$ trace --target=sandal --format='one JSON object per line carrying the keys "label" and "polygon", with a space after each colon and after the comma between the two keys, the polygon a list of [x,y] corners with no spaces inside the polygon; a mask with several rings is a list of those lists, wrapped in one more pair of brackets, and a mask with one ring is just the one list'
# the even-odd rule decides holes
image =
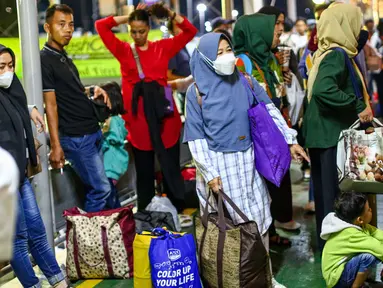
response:
{"label": "sandal", "polygon": [[270,246],[274,245],[276,246],[287,247],[291,247],[291,242],[288,238],[282,237],[277,234],[269,237],[269,242]]}

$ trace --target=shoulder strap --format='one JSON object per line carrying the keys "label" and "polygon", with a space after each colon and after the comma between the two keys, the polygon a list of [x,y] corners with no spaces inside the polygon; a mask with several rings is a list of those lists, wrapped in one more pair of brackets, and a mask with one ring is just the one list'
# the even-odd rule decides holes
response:
{"label": "shoulder strap", "polygon": [[263,72],[260,68],[259,66],[254,59],[250,58],[252,61],[257,70],[261,77],[263,82],[264,82],[266,89],[266,91],[270,99],[272,98],[272,94],[269,86],[266,80]]}
{"label": "shoulder strap", "polygon": [[78,76],[74,71],[69,63],[70,59],[70,58],[65,55],[61,54],[58,53],[50,49],[51,48],[44,47],[43,50],[47,51],[47,52],[52,54],[56,56],[56,57],[60,57],[60,61],[65,65],[66,65],[69,70],[74,78],[76,82],[83,91],[85,91],[85,88]]}
{"label": "shoulder strap", "polygon": [[139,77],[141,80],[145,78],[145,73],[144,75],[143,71],[140,61],[139,56],[135,47],[135,44],[133,43],[132,42],[131,47],[134,57],[138,71],[139,75]]}
{"label": "shoulder strap", "polygon": [[85,90],[85,88],[78,76],[72,68],[70,64],[68,62],[69,60],[70,59],[64,56],[63,57],[62,59],[61,57],[61,62],[63,62],[68,68],[72,74],[74,78],[77,83],[82,89],[84,92]]}
{"label": "shoulder strap", "polygon": [[[351,80],[354,91],[356,96],[361,100],[363,100],[363,95],[362,95],[357,83],[356,73],[355,72],[354,67],[351,61],[351,60],[346,52],[346,51],[341,48],[334,48],[334,50],[338,51],[343,53],[345,58],[345,63],[350,75]],[[365,81],[362,79],[360,79],[360,81]]]}
{"label": "shoulder strap", "polygon": [[199,91],[196,83],[194,81],[194,85],[196,93],[197,101],[199,106],[202,107],[202,98]]}

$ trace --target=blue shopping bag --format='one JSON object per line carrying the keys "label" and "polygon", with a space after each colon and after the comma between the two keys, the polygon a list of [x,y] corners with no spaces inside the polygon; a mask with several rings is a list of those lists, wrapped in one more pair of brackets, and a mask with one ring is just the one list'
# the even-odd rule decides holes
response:
{"label": "blue shopping bag", "polygon": [[196,247],[194,239],[191,234],[183,234],[185,235],[173,234],[167,231],[164,235],[158,238],[152,239],[150,246],[149,253],[152,281],[155,288],[169,287],[186,288],[202,288],[201,282],[198,269],[198,265],[196,255]]}

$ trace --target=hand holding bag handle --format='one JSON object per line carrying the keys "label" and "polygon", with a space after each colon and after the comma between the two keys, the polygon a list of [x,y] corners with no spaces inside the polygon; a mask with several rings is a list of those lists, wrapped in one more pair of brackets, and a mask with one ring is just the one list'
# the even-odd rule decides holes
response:
{"label": "hand holding bag handle", "polygon": [[[242,212],[229,196],[223,192],[224,191],[220,189],[218,195],[222,197],[222,198],[218,197],[218,213],[219,219],[218,226],[222,232],[226,230],[225,217],[223,209],[223,204],[222,206],[222,210],[220,210],[219,203],[223,203],[222,199],[226,201],[232,208],[242,219],[245,223],[250,221],[248,217]],[[212,194],[213,193],[211,189],[209,189],[209,192],[208,197],[206,201],[206,204],[203,210],[203,216],[201,217],[201,221],[206,230],[208,225],[209,207],[210,206],[209,202],[208,202]],[[221,217],[222,214],[222,219]]]}
{"label": "hand holding bag handle", "polygon": [[[370,123],[372,123],[374,128],[376,128],[383,127],[383,125],[377,118],[373,118],[373,121]],[[361,123],[359,119],[357,120],[351,125],[349,129],[356,129],[360,128]]]}
{"label": "hand holding bag handle", "polygon": [[[219,233],[217,249],[217,271],[218,287],[223,288],[223,256],[225,243],[226,231],[226,224],[223,206],[223,201],[224,199],[242,219],[246,222],[250,221],[248,218],[228,196],[221,189],[218,194],[218,223]],[[209,192],[206,205],[204,209],[204,214],[201,220],[204,227],[205,228],[201,239],[201,243],[199,249],[199,263],[201,263],[202,257],[203,246],[206,237],[208,224],[208,216],[209,212],[208,210],[209,204],[208,202],[212,193],[210,188]]]}

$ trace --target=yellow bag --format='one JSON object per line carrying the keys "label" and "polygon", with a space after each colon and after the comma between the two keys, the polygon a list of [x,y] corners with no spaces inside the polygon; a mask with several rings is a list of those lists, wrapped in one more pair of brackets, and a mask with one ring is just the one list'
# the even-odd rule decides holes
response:
{"label": "yellow bag", "polygon": [[[151,277],[151,272],[149,254],[149,250],[152,238],[157,238],[157,236],[152,236],[150,232],[143,231],[142,234],[136,234],[133,244],[133,255],[134,279],[133,277],[134,283],[134,288],[153,288]],[[183,235],[186,233],[177,233],[171,232],[177,234]]]}
{"label": "yellow bag", "polygon": [[151,236],[151,232],[144,232],[141,234],[136,234],[133,244],[134,272],[134,288],[152,288],[151,271],[150,267],[149,252],[150,244],[152,238],[158,238],[155,236]]}

